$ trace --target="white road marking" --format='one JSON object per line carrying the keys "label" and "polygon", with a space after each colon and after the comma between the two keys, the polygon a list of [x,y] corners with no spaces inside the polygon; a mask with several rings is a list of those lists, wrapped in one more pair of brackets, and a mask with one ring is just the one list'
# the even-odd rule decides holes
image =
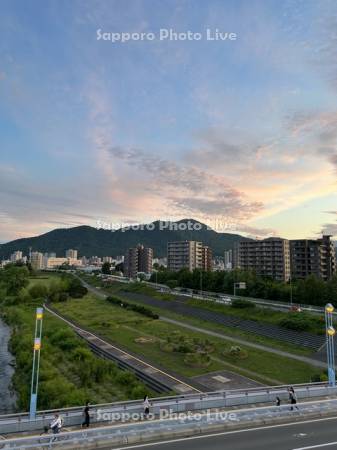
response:
{"label": "white road marking", "polygon": [[334,445],[337,445],[337,441],[336,441],[334,442],[333,442],[321,444],[310,446],[304,447],[293,449],[294,450],[307,450],[320,448],[327,447]]}
{"label": "white road marking", "polygon": [[[280,424],[260,427],[238,430],[201,435],[194,436],[169,440],[158,442],[154,442],[121,447],[117,448],[111,448],[111,450],[125,450],[157,446],[188,441],[199,439],[205,439],[219,436],[223,436],[244,433],[277,428],[287,427],[291,426],[295,426],[303,424],[315,423],[333,420],[337,420],[337,416],[334,417],[317,419],[291,423],[285,424]],[[333,443],[325,444],[318,446],[309,447],[293,449],[294,450],[308,450],[325,446],[337,444],[337,442]]]}

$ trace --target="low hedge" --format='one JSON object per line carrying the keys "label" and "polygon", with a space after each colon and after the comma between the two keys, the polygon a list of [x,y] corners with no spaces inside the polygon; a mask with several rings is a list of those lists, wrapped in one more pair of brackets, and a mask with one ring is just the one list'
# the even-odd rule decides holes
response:
{"label": "low hedge", "polygon": [[105,299],[109,302],[113,304],[124,308],[133,311],[150,318],[153,319],[159,319],[159,316],[150,309],[143,306],[127,302],[127,301],[119,299],[119,298],[111,296],[109,296]]}

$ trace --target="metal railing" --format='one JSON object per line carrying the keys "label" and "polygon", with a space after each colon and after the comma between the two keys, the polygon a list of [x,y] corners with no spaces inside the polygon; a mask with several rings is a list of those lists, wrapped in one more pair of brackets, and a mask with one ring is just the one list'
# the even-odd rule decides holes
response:
{"label": "metal railing", "polygon": [[[157,416],[159,415],[161,410],[167,408],[175,412],[197,411],[206,409],[225,408],[239,406],[274,402],[277,395],[283,401],[288,400],[288,386],[276,386],[268,388],[253,388],[245,390],[220,391],[198,394],[192,394],[151,399],[151,412]],[[55,412],[60,413],[64,419],[66,427],[80,425],[83,420],[82,412],[84,407],[75,407],[58,410],[54,410],[40,411],[34,420],[29,420],[28,413],[11,414],[0,416],[0,434],[7,434],[38,430],[43,430],[43,427],[48,426]],[[104,422],[104,413],[108,414],[139,413],[143,411],[143,405],[141,400],[103,404],[95,405],[91,407],[91,420],[93,424]],[[329,397],[337,395],[337,387],[328,386],[327,383],[314,383],[306,384],[294,385],[298,400],[303,399]]]}
{"label": "metal railing", "polygon": [[337,399],[332,400],[316,401],[297,404],[295,408],[291,411],[291,405],[271,406],[256,408],[248,408],[233,410],[228,415],[222,411],[205,411],[201,413],[188,415],[180,414],[172,414],[164,419],[145,420],[131,423],[117,424],[77,431],[62,432],[57,435],[41,435],[10,439],[0,441],[0,449],[4,450],[62,448],[66,449],[91,448],[110,448],[116,445],[130,444],[138,442],[146,442],[178,436],[189,436],[222,429],[241,429],[248,426],[270,425],[276,423],[284,423],[304,420],[315,417],[326,417],[335,414],[337,406]]}

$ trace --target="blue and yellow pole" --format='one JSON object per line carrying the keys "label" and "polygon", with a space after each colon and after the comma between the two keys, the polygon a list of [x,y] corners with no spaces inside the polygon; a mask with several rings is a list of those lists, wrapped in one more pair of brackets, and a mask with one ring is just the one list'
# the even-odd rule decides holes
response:
{"label": "blue and yellow pole", "polygon": [[325,306],[325,312],[326,334],[327,353],[328,373],[329,386],[335,386],[336,382],[335,373],[335,363],[334,340],[334,335],[337,333],[333,326],[333,318],[332,314],[334,310],[334,306],[330,303]]}
{"label": "blue and yellow pole", "polygon": [[36,415],[37,403],[38,386],[39,378],[40,356],[41,345],[42,333],[43,308],[36,308],[36,316],[35,331],[33,351],[33,360],[32,375],[31,386],[30,409],[30,420],[34,420]]}

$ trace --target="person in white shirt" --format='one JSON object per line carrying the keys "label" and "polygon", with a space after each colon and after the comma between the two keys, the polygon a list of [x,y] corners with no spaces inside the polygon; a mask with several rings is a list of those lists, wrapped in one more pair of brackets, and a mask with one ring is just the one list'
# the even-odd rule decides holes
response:
{"label": "person in white shirt", "polygon": [[60,431],[62,427],[62,420],[59,414],[55,414],[55,416],[53,420],[50,425],[50,427],[53,432],[53,434],[58,434]]}
{"label": "person in white shirt", "polygon": [[150,410],[150,404],[147,394],[144,398],[143,404],[144,412],[144,416],[147,417],[148,417]]}

